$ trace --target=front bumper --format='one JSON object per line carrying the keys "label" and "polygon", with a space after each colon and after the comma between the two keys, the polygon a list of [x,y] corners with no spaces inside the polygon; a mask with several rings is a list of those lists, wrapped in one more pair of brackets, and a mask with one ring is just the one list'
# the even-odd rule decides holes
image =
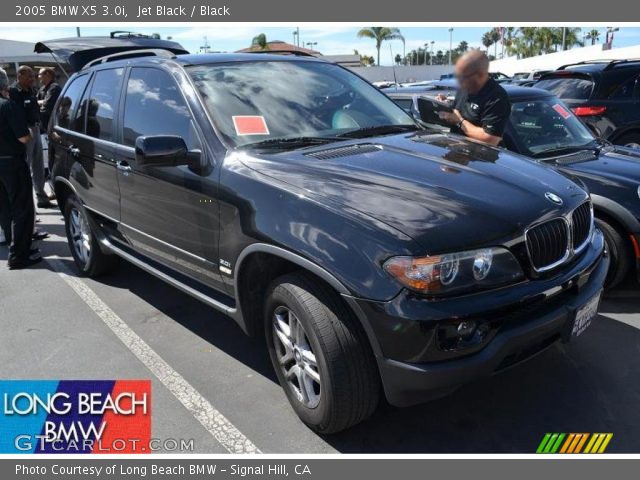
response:
{"label": "front bumper", "polygon": [[[359,311],[367,317],[368,329],[373,331],[379,344],[374,347],[386,396],[390,404],[397,406],[409,406],[440,396],[476,378],[491,375],[532,357],[560,339],[573,320],[576,311],[601,291],[609,265],[609,258],[603,251],[604,240],[598,230],[590,247],[578,261],[553,278],[533,281],[506,289],[443,301],[432,302],[409,295],[402,295],[390,302],[377,302],[358,300]],[[424,361],[434,349],[436,326],[441,322],[456,319],[488,317],[501,325],[491,340],[474,351],[460,353],[452,358],[435,361]]]}

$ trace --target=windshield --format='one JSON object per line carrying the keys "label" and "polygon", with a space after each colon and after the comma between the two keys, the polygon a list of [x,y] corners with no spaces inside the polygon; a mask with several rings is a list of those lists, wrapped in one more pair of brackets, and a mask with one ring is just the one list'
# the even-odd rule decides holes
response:
{"label": "windshield", "polygon": [[567,107],[556,99],[544,99],[513,103],[510,119],[510,125],[514,132],[515,140],[520,145],[520,152],[529,156],[542,157],[547,151],[550,157],[553,153],[557,154],[564,149],[568,151],[584,148],[592,148],[595,144],[595,138],[589,130]]}
{"label": "windshield", "polygon": [[545,79],[538,81],[535,85],[536,88],[541,88],[549,91],[561,99],[580,100],[588,100],[590,97],[593,89],[594,83],[592,80],[578,77],[554,77],[552,78]]}
{"label": "windshield", "polygon": [[188,71],[195,83],[217,128],[233,146],[263,144],[268,140],[304,138],[336,138],[349,132],[371,130],[373,134],[381,134],[380,127],[397,127],[416,128],[412,118],[377,89],[359,77],[333,64],[302,60],[298,61],[253,61],[203,65],[190,67]]}

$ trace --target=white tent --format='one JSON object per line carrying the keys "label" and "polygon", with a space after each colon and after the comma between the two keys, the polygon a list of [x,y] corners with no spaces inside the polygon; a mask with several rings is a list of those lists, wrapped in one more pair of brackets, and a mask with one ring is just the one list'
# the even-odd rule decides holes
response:
{"label": "white tent", "polygon": [[[57,64],[55,59],[49,54],[38,54],[34,52],[34,47],[35,43],[18,41],[5,39],[0,39],[0,64],[7,72],[11,77],[15,76],[18,66],[25,64],[32,66],[49,66],[58,67],[56,70],[60,75],[60,69]],[[63,74],[59,80],[65,80]]]}
{"label": "white tent", "polygon": [[603,49],[603,45],[595,45],[579,48],[574,48],[569,50],[522,59],[511,57],[499,60],[492,61],[490,67],[490,71],[495,72],[501,72],[511,76],[516,73],[523,72],[529,72],[539,70],[554,70],[563,65],[591,60],[599,60],[608,59],[612,60],[631,59],[640,59],[640,45],[619,48]]}

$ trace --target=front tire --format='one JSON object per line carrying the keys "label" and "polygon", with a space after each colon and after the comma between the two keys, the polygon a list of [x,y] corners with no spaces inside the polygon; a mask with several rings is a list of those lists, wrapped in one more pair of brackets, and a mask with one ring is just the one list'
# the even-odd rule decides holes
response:
{"label": "front tire", "polygon": [[380,393],[380,383],[374,357],[370,349],[366,336],[350,311],[335,292],[309,275],[301,273],[292,273],[276,279],[269,289],[265,306],[265,330],[269,353],[278,378],[292,406],[302,421],[315,431],[325,434],[338,432],[358,423],[370,416],[376,408]]}
{"label": "front tire", "polygon": [[610,265],[605,282],[605,289],[611,289],[620,284],[626,277],[633,263],[633,256],[630,244],[626,241],[623,233],[613,226],[605,221],[597,218],[596,223],[599,229],[603,232],[607,248],[611,258]]}
{"label": "front tire", "polygon": [[67,200],[64,207],[65,229],[69,246],[76,265],[81,274],[90,277],[96,277],[113,270],[118,264],[118,257],[106,254],[102,252],[95,235],[91,229],[91,225],[86,212],[79,200],[75,195],[70,195]]}

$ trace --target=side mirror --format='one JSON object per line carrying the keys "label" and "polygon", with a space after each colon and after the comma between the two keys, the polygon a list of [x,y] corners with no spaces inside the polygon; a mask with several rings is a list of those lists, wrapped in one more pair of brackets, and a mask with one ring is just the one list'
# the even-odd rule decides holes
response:
{"label": "side mirror", "polygon": [[135,148],[135,153],[136,161],[139,167],[160,167],[186,165],[191,165],[191,161],[187,147],[182,137],[178,136],[163,135],[159,136],[141,136],[136,139]]}

